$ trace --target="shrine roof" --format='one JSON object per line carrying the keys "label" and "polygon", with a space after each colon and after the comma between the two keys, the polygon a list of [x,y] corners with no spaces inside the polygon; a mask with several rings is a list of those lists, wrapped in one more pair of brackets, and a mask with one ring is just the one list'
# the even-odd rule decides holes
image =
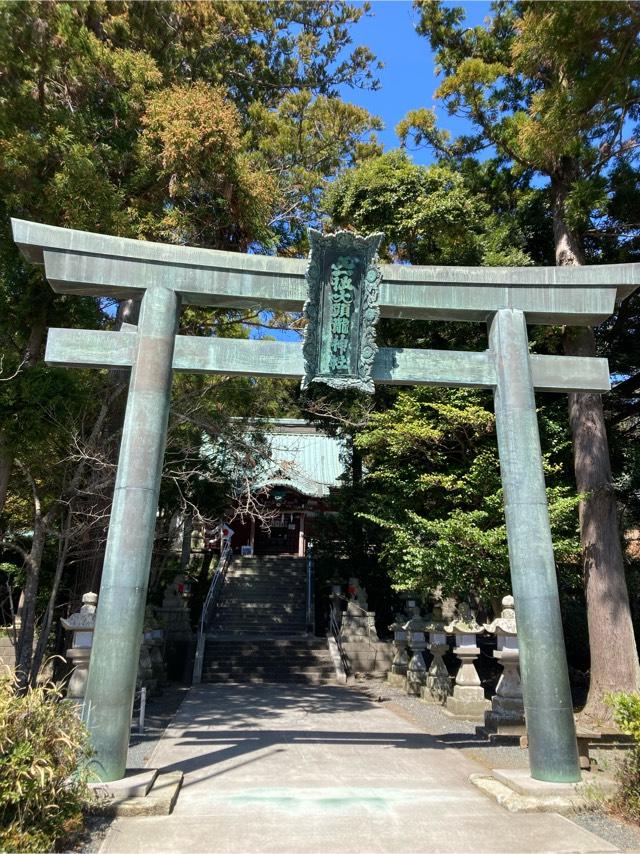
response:
{"label": "shrine roof", "polygon": [[271,450],[271,456],[257,476],[255,483],[255,488],[270,486],[288,486],[309,497],[327,497],[332,489],[340,486],[340,479],[345,472],[344,451],[344,443],[339,439],[327,435],[305,421],[296,419],[281,419],[270,422],[264,430]]}

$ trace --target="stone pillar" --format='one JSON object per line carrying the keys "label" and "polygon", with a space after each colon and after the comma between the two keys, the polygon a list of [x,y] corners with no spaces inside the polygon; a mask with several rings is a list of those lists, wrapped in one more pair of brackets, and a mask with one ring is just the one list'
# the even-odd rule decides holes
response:
{"label": "stone pillar", "polygon": [[95,623],[96,605],[99,597],[94,593],[83,594],[81,610],[73,614],[68,618],[61,618],[61,624],[67,630],[73,632],[71,648],[67,650],[66,656],[74,668],[67,687],[67,698],[76,701],[79,705],[84,702]]}
{"label": "stone pillar", "polygon": [[404,628],[402,620],[402,615],[397,615],[394,623],[389,626],[389,630],[393,631],[394,635],[393,642],[394,655],[391,667],[387,674],[387,680],[391,683],[399,687],[404,685],[406,678],[408,664],[407,645],[407,633]]}
{"label": "stone pillar", "polygon": [[407,634],[401,621],[401,616],[397,616],[395,622],[388,627],[394,634],[393,644],[394,652],[394,656],[391,668],[392,673],[404,676],[406,673],[408,664],[407,645]]}
{"label": "stone pillar", "polygon": [[90,730],[93,749],[92,770],[104,783],[124,777],[152,550],[169,411],[174,347],[180,301],[174,291],[151,285],[143,297],[137,336],[137,351],[131,374],[102,578],[85,704],[85,720]]}
{"label": "stone pillar", "polygon": [[166,668],[164,660],[164,631],[160,628],[154,628],[148,633],[150,636],[147,640],[152,665],[153,677],[157,689],[161,689],[161,687],[166,681]]}
{"label": "stone pillar", "polygon": [[426,641],[424,631],[425,621],[417,614],[405,624],[404,629],[407,633],[407,639],[412,655],[407,668],[406,681],[406,690],[409,695],[421,696],[426,680],[427,671],[423,653],[426,648]]}
{"label": "stone pillar", "polygon": [[485,730],[501,736],[511,736],[518,737],[526,733],[522,688],[518,669],[519,661],[519,654],[515,613],[513,607],[514,601],[512,596],[505,596],[502,601],[503,610],[500,617],[485,626],[486,631],[497,636],[497,648],[493,655],[501,664],[503,669],[491,702],[491,710],[485,714]]}
{"label": "stone pillar", "polygon": [[447,637],[445,631],[445,622],[442,616],[442,608],[436,604],[425,628],[429,638],[428,648],[432,655],[432,660],[428,669],[425,686],[422,695],[425,700],[444,704],[451,692],[449,675],[443,660],[444,655],[448,649]]}
{"label": "stone pillar", "polygon": [[460,617],[444,628],[447,633],[455,635],[456,645],[453,651],[460,661],[460,665],[456,677],[453,695],[446,699],[446,710],[454,716],[466,719],[484,719],[484,713],[488,705],[475,665],[475,661],[480,653],[476,640],[476,634],[484,629],[476,622],[474,614],[466,603],[462,603],[458,610]]}
{"label": "stone pillar", "polygon": [[519,632],[521,671],[528,736],[531,777],[542,781],[571,783],[581,780],[574,720],[560,609],[531,370],[525,316],[521,310],[503,309],[495,313],[489,329],[489,344],[495,358],[497,381],[494,398],[496,426],[504,495],[504,504],[512,583]]}
{"label": "stone pillar", "polygon": [[136,690],[138,691],[143,687],[147,688],[148,694],[155,693],[157,686],[157,681],[155,677],[153,662],[151,652],[151,647],[152,631],[145,631],[142,636],[140,647],[136,683]]}

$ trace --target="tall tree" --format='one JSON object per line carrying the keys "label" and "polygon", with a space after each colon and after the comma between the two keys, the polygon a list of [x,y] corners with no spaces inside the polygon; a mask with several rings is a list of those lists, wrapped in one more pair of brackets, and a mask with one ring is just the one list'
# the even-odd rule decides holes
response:
{"label": "tall tree", "polygon": [[[471,595],[497,604],[509,587],[501,485],[490,396],[478,391],[419,388],[412,390],[377,390],[377,406],[357,431],[355,442],[366,463],[365,492],[355,510],[384,531],[376,544],[382,562],[397,588],[430,591],[438,588],[446,595]],[[466,161],[460,170],[442,162],[425,168],[412,162],[406,153],[395,150],[344,172],[328,189],[324,203],[334,223],[367,231],[382,230],[386,238],[381,250],[385,259],[408,263],[530,265],[527,243],[540,218],[537,202],[540,191],[521,186],[518,179],[492,162]],[[567,474],[565,459],[568,436],[553,413],[543,419],[543,443],[555,547],[564,589],[572,590],[578,542],[575,533],[575,500]],[[402,323],[382,320],[378,336],[386,345],[469,349],[486,347],[486,330],[479,324],[428,322]]]}
{"label": "tall tree", "polygon": [[[0,341],[4,355],[0,377],[18,375],[0,387],[0,514],[5,506],[5,530],[16,532],[14,505],[4,505],[8,486],[22,498],[27,491],[29,465],[16,469],[14,459],[45,449],[58,414],[41,418],[36,432],[27,436],[16,405],[31,406],[31,424],[45,408],[42,398],[26,393],[37,387],[45,395],[49,374],[40,361],[49,324],[107,327],[115,322],[111,305],[54,296],[40,273],[24,264],[11,240],[8,217],[17,216],[73,228],[240,251],[299,251],[304,223],[314,218],[313,205],[323,181],[342,165],[376,149],[367,137],[380,123],[363,109],[340,100],[338,87],[375,86],[375,65],[369,49],[352,46],[352,27],[367,10],[344,2],[198,2],[8,2],[0,0],[0,199],[0,310]],[[196,379],[189,389],[186,377],[177,394],[195,423],[228,407],[233,415],[256,412],[256,395],[234,393],[230,384]],[[234,311],[207,312],[190,308],[183,313],[181,325],[203,335],[246,333],[248,323],[265,320]],[[36,608],[40,562],[44,549],[27,565],[29,609]],[[187,460],[198,426],[175,431],[178,459]],[[79,387],[93,383],[98,398],[103,379],[78,378]],[[23,644],[28,650],[34,621],[30,612]],[[167,491],[178,504],[185,498],[180,488]],[[122,409],[111,411],[113,433]]]}
{"label": "tall tree", "polygon": [[[634,161],[640,142],[637,123],[640,116],[640,4],[634,0],[623,2],[495,2],[487,26],[465,28],[463,9],[447,7],[439,1],[417,0],[420,33],[428,37],[444,79],[437,93],[450,112],[470,121],[471,132],[454,140],[437,127],[434,112],[423,109],[410,113],[398,128],[402,137],[428,143],[444,158],[459,159],[491,146],[514,168],[548,178],[556,265],[575,265],[602,259],[602,244],[593,238],[608,203],[607,184],[614,166]],[[640,673],[626,586],[602,401],[598,394],[570,394],[569,403],[577,487],[583,498],[579,509],[591,654],[591,682],[584,717],[598,720],[610,715],[602,700],[606,691],[638,688]],[[569,355],[595,355],[595,331],[581,327],[564,330],[564,352]]]}

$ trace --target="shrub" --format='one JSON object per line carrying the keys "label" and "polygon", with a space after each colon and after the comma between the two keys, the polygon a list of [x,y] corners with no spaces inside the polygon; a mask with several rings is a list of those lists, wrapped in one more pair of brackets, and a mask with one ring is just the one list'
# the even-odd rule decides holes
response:
{"label": "shrub", "polygon": [[640,822],[640,693],[625,693],[621,692],[607,696],[607,703],[612,707],[615,721],[623,733],[632,736],[634,740],[634,746],[622,762],[618,771],[618,776],[620,787],[615,803],[622,813],[635,822]]}
{"label": "shrub", "polygon": [[62,699],[60,685],[49,684],[30,689],[21,695],[15,692],[15,674],[0,676],[0,851],[36,852],[53,850],[82,827],[82,808],[88,798],[83,769],[89,756],[87,733],[72,702]]}

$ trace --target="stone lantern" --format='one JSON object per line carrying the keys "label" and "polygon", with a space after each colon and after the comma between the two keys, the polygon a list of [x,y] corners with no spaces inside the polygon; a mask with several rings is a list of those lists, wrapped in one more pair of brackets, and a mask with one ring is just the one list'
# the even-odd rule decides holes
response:
{"label": "stone lantern", "polygon": [[[426,641],[424,632],[425,620],[416,613],[403,627],[407,635],[407,643],[413,653],[407,667],[406,682],[406,690],[409,695],[421,696],[422,690],[426,682],[427,671],[423,653],[426,648]],[[415,608],[415,612],[419,612],[419,608]]]}
{"label": "stone lantern", "polygon": [[396,615],[395,622],[389,626],[389,630],[393,631],[394,635],[393,642],[394,656],[390,670],[386,676],[389,682],[398,686],[404,685],[408,666],[407,643],[407,634],[403,622],[403,615]]}
{"label": "stone lantern", "polygon": [[79,611],[66,618],[61,618],[61,623],[66,630],[73,632],[72,647],[66,651],[67,658],[73,666],[73,670],[67,689],[67,697],[79,703],[84,700],[95,622],[95,615],[98,598],[96,593],[85,593],[82,598],[82,605]]}
{"label": "stone lantern", "polygon": [[525,726],[523,696],[519,672],[519,650],[513,597],[509,595],[502,598],[502,615],[484,627],[487,632],[496,636],[497,648],[493,654],[502,666],[502,672],[496,688],[496,692],[491,701],[491,710],[485,714],[485,730],[501,735],[521,736],[526,732]]}
{"label": "stone lantern", "polygon": [[485,631],[476,621],[475,616],[467,603],[461,603],[458,609],[458,618],[452,621],[445,629],[446,633],[455,635],[455,642],[454,653],[460,661],[460,667],[456,676],[453,695],[447,698],[446,707],[448,712],[454,716],[469,719],[484,719],[484,713],[488,705],[475,664],[480,652],[476,642],[476,635]]}
{"label": "stone lantern", "polygon": [[435,605],[425,628],[428,635],[428,648],[433,657],[428,670],[423,695],[423,699],[431,699],[443,705],[450,693],[450,681],[448,672],[443,660],[443,656],[447,651],[448,645],[441,605]]}

